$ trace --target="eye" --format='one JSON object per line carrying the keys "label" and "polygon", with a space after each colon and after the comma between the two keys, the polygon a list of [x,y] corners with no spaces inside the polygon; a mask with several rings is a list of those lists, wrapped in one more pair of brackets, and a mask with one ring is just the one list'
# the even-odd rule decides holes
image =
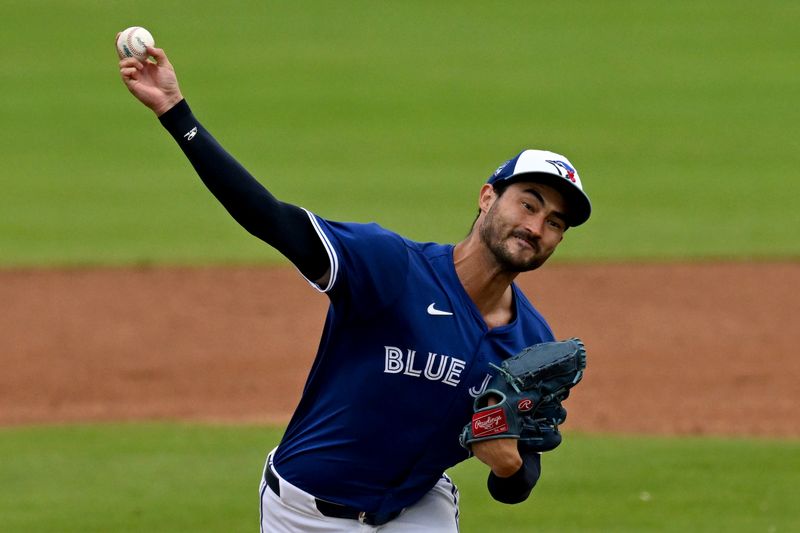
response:
{"label": "eye", "polygon": [[560,231],[564,231],[565,229],[565,224],[555,219],[548,219],[547,223],[552,227],[557,230]]}
{"label": "eye", "polygon": [[534,207],[529,203],[525,201],[522,201],[521,204],[523,208],[529,211],[534,211]]}

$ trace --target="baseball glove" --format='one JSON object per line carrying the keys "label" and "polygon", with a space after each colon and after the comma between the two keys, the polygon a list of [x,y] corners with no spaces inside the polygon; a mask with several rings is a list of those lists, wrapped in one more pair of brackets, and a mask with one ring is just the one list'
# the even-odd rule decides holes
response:
{"label": "baseball glove", "polygon": [[557,427],[566,420],[566,411],[560,403],[569,395],[569,390],[581,380],[586,366],[586,353],[582,341],[576,337],[565,341],[541,343],[527,348],[518,354],[504,361],[500,366],[492,365],[498,372],[489,383],[485,392],[475,399],[472,421],[465,426],[460,436],[460,444],[469,451],[472,443],[491,439],[506,438],[519,439],[518,446],[521,453],[551,450],[560,444],[561,436]]}

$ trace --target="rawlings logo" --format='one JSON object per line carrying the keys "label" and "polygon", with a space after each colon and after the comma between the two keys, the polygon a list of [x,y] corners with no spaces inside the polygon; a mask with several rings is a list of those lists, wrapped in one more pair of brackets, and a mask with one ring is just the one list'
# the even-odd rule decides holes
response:
{"label": "rawlings logo", "polygon": [[507,432],[509,428],[506,420],[505,413],[502,408],[497,408],[473,415],[472,426],[472,430],[474,437],[483,437],[497,434]]}
{"label": "rawlings logo", "polygon": [[527,398],[524,398],[519,400],[517,405],[518,411],[523,412],[527,412],[533,409],[533,401]]}
{"label": "rawlings logo", "polygon": [[[570,166],[566,163],[562,161],[558,160],[546,160],[546,162],[554,166],[562,177],[566,177],[568,179],[574,183],[576,182],[575,173],[576,173],[575,169]],[[566,172],[566,176],[563,176],[562,170]]]}

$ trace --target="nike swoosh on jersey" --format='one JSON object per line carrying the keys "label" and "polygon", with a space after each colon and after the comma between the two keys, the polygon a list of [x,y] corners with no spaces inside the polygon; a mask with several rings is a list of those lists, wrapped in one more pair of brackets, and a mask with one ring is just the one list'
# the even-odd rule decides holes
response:
{"label": "nike swoosh on jersey", "polygon": [[435,302],[429,305],[427,309],[427,313],[430,315],[437,316],[450,316],[454,314],[451,312],[440,310],[435,308]]}

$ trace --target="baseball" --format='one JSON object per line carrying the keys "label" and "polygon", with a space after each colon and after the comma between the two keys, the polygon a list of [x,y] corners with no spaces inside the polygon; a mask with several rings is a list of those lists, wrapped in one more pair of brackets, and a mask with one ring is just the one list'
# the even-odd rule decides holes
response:
{"label": "baseball", "polygon": [[141,61],[146,61],[148,57],[146,46],[154,46],[155,42],[153,36],[145,28],[139,27],[131,27],[122,31],[119,35],[116,42],[117,51],[120,58],[133,57]]}

